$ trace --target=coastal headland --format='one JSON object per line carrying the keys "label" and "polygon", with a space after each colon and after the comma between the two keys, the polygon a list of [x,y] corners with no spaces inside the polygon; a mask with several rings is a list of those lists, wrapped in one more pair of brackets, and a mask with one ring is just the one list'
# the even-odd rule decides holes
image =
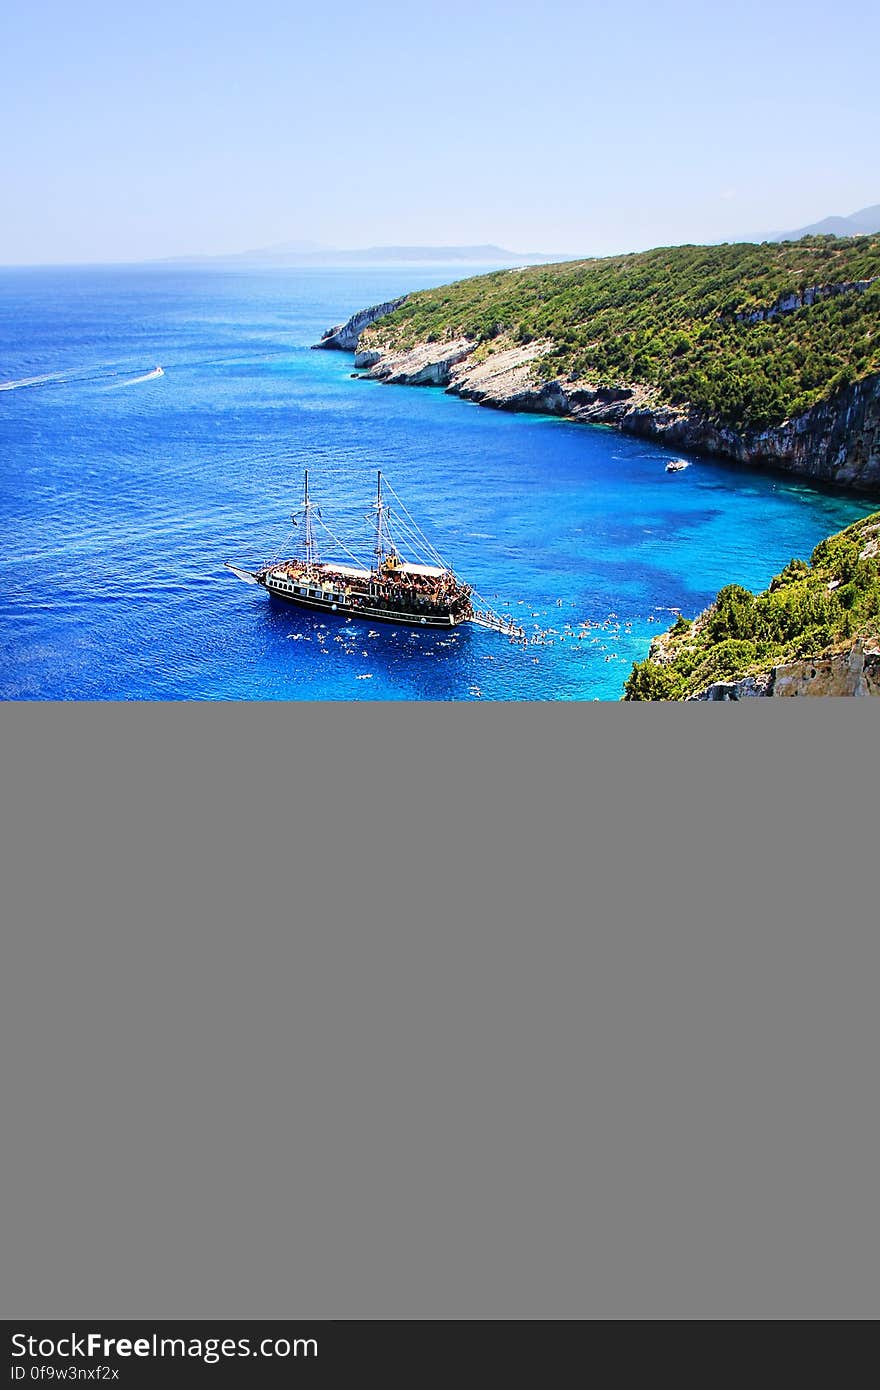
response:
{"label": "coastal headland", "polygon": [[664,248],[630,255],[502,271],[474,277],[358,311],[346,324],[330,329],[316,346],[354,352],[355,367],[370,377],[394,384],[433,386],[488,407],[560,416],[586,423],[611,425],[680,450],[722,457],[753,467],[770,467],[854,491],[880,491],[880,235],[849,238],[815,237],[796,242]]}
{"label": "coastal headland", "polygon": [[[385,383],[439,387],[454,395],[498,409],[555,415],[581,422],[608,425],[685,450],[784,471],[851,491],[880,492],[880,235],[850,238],[812,237],[799,242],[670,248],[615,258],[495,272],[367,308],[327,332],[316,347],[352,351],[358,371]],[[748,697],[880,694],[880,512],[817,545],[809,563],[795,558],[761,595],[729,584],[703,614],[679,620],[654,640],[647,660],[635,663],[623,696],[629,700],[737,700]]]}
{"label": "coastal headland", "polygon": [[670,629],[653,639],[647,660],[635,663],[625,686],[625,700],[737,700],[754,697],[829,696],[880,696],[880,512],[876,512],[818,543],[808,562],[794,557],[762,593],[754,594],[739,584],[722,587],[711,606],[691,620],[681,615]]}

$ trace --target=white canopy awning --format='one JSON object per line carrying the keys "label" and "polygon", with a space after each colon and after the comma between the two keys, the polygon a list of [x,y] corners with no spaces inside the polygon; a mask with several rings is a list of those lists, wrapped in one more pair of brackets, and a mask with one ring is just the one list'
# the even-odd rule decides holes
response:
{"label": "white canopy awning", "polygon": [[339,563],[327,562],[318,566],[322,571],[354,577],[363,578],[369,578],[369,572],[367,569]]}
{"label": "white canopy awning", "polygon": [[407,562],[401,562],[395,568],[404,573],[421,576],[430,577],[439,577],[449,572],[437,566],[418,564]]}

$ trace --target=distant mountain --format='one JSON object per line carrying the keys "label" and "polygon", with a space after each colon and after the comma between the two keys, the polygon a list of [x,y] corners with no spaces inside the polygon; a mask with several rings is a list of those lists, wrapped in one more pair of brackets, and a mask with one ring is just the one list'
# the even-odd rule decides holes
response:
{"label": "distant mountain", "polygon": [[254,250],[248,252],[231,254],[258,257],[263,257],[277,255],[285,256],[302,254],[309,255],[322,253],[333,249],[325,244],[310,240],[293,240],[272,245],[271,247]]}
{"label": "distant mountain", "polygon": [[880,203],[860,210],[846,217],[832,216],[794,231],[775,234],[769,239],[773,241],[796,240],[809,235],[831,235],[843,237],[879,233],[880,229]]}
{"label": "distant mountain", "polygon": [[251,249],[241,252],[209,253],[193,253],[163,258],[158,263],[164,264],[187,265],[203,264],[232,265],[248,263],[259,264],[296,264],[306,261],[312,261],[326,253],[333,254],[333,249],[318,242],[297,240],[275,244],[268,247]]}
{"label": "distant mountain", "polygon": [[175,257],[173,262],[191,264],[208,262],[219,265],[312,266],[395,264],[405,263],[516,266],[576,259],[573,255],[558,253],[517,253],[492,244],[465,246],[383,246],[355,249],[338,249],[311,242],[288,242],[269,247],[224,255]]}

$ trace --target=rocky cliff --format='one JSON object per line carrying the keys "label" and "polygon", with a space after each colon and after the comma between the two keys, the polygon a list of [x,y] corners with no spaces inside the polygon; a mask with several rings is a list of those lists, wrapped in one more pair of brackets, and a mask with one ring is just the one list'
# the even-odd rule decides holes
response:
{"label": "rocky cliff", "polygon": [[754,697],[851,696],[880,696],[880,649],[868,650],[860,640],[850,650],[825,657],[808,658],[774,667],[766,673],[737,680],[715,682],[705,690],[687,699],[698,701],[734,701]]}
{"label": "rocky cliff", "polygon": [[825,299],[845,295],[862,294],[877,283],[877,277],[855,281],[841,282],[818,286],[812,286],[790,291],[780,296],[769,306],[746,312],[735,313],[734,317],[736,321],[751,324],[768,321],[813,305]]}
{"label": "rocky cliff", "polygon": [[[402,351],[371,346],[355,353],[355,365],[377,379],[393,384],[441,386],[453,394],[493,408],[564,416],[578,422],[611,424],[629,433],[655,439],[675,449],[728,458],[749,466],[768,466],[839,486],[866,491],[880,491],[880,373],[842,388],[807,411],[766,430],[741,431],[712,423],[696,410],[665,405],[649,387],[638,385],[598,388],[587,382],[568,379],[535,380],[533,364],[546,354],[548,345],[543,342],[497,349],[486,355],[474,339],[461,338],[439,342],[421,342]],[[332,330],[317,346],[335,347],[347,343],[390,310],[379,305],[356,316],[342,329]]]}
{"label": "rocky cliff", "polygon": [[327,349],[354,352],[361,334],[364,330],[377,320],[391,313],[405,302],[408,297],[404,295],[396,299],[358,311],[344,324],[335,326],[325,332],[319,342],[312,346],[318,349]]}

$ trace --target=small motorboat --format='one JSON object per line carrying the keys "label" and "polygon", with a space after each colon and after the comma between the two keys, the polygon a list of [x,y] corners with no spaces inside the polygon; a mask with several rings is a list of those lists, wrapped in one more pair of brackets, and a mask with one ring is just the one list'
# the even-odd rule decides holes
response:
{"label": "small motorboat", "polygon": [[684,470],[689,467],[689,462],[682,459],[678,459],[674,460],[670,460],[667,464],[665,470],[668,473],[675,473]]}

